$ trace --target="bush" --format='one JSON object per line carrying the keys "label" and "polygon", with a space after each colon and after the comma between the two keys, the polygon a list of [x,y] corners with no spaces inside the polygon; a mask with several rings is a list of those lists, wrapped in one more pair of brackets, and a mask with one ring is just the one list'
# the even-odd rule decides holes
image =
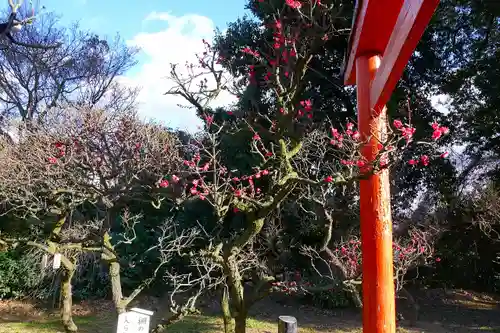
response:
{"label": "bush", "polygon": [[[340,287],[333,289],[321,289],[322,286],[328,286],[333,282],[328,279],[315,276],[312,271],[310,275],[305,277],[306,285],[311,286],[308,293],[304,294],[304,300],[308,303],[314,306],[325,309],[329,309],[346,308],[356,306],[353,303],[352,298],[347,291]],[[315,289],[315,286],[320,288]]]}
{"label": "bush", "polygon": [[486,187],[481,187],[471,193],[463,195],[460,199],[447,214],[447,224],[448,229],[442,236],[437,245],[437,252],[441,258],[433,277],[433,282],[452,288],[461,288],[482,291],[498,292],[500,288],[500,265],[499,261],[500,253],[500,190],[492,185]]}
{"label": "bush", "polygon": [[44,298],[49,295],[44,291],[48,283],[47,277],[40,273],[40,269],[41,255],[35,252],[26,252],[15,250],[10,250],[5,252],[0,252],[0,299],[11,298],[23,298],[25,297]]}
{"label": "bush", "polygon": [[328,290],[326,291],[321,291],[313,293],[310,297],[312,304],[316,306],[321,308],[328,309],[345,308],[353,306],[352,302],[345,291],[341,290]]}

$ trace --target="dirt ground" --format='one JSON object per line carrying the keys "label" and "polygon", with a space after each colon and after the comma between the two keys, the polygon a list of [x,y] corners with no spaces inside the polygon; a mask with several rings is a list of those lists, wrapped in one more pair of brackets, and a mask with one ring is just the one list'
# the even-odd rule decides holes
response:
{"label": "dirt ground", "polygon": [[[419,317],[416,325],[410,328],[408,320],[401,320],[398,324],[402,328],[400,332],[426,332],[437,333],[454,332],[458,333],[475,332],[500,332],[500,295],[493,295],[470,292],[462,290],[433,290],[411,291],[420,306]],[[255,333],[273,332],[278,315],[290,315],[296,317],[302,332],[360,332],[361,322],[361,316],[358,311],[349,309],[329,310],[324,310],[294,302],[281,303],[271,298],[256,305],[251,312],[250,332]],[[0,333],[6,332],[41,333],[59,331],[57,311],[44,309],[43,306],[28,302],[14,301],[0,301]],[[114,317],[112,305],[106,301],[86,302],[74,305],[74,316],[81,321],[82,332],[109,332]],[[168,332],[202,332],[197,326],[204,325],[211,325],[212,329],[202,331],[211,332],[220,332],[219,322],[216,316],[217,308],[215,300],[204,301],[203,308],[206,315],[191,319],[193,325],[180,327]],[[159,311],[161,307],[158,299],[146,298],[139,301],[138,306]],[[398,307],[404,318],[406,310],[404,302],[399,302]],[[30,323],[29,327],[45,327],[45,329],[30,329],[26,326],[14,326],[21,323]],[[93,318],[84,322],[83,318]]]}
{"label": "dirt ground", "polygon": [[[478,293],[462,290],[452,290],[434,289],[432,290],[411,290],[412,295],[418,303],[420,308],[416,325],[411,325],[408,319],[414,311],[411,311],[404,300],[398,301],[397,306],[404,319],[398,322],[398,326],[405,328],[409,332],[428,332],[437,333],[454,332],[458,333],[481,332],[495,332],[500,333],[500,295],[494,295],[482,293]],[[275,321],[277,313],[295,316],[298,320],[299,326],[314,327],[319,330],[334,327],[341,330],[350,331],[349,329],[360,328],[361,316],[358,310],[350,309],[332,311],[323,310],[308,306],[299,306],[291,304],[281,306],[267,301],[255,307],[253,315],[257,318],[264,318]]]}

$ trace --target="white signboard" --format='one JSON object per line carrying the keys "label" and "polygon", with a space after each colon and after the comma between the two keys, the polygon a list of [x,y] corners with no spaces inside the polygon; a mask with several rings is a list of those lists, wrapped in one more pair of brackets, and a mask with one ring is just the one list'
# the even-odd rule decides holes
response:
{"label": "white signboard", "polygon": [[61,264],[61,255],[60,253],[56,253],[55,255],[54,253],[53,264],[53,269],[56,270],[60,268]]}
{"label": "white signboard", "polygon": [[41,269],[42,271],[46,269],[48,262],[48,256],[47,254],[43,254],[41,262]]}
{"label": "white signboard", "polygon": [[137,308],[132,308],[131,311],[120,314],[118,318],[117,333],[149,333],[150,319],[154,312],[146,310]]}

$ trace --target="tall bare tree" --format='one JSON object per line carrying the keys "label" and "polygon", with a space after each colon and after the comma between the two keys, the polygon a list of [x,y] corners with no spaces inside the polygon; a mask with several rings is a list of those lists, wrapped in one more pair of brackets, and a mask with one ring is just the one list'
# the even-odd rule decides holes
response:
{"label": "tall bare tree", "polygon": [[118,36],[111,40],[104,39],[90,32],[81,30],[77,23],[67,28],[59,26],[59,18],[54,14],[48,13],[39,17],[16,34],[16,39],[30,45],[50,45],[61,43],[57,48],[36,48],[15,44],[11,44],[0,53],[0,116],[4,123],[10,118],[14,117],[29,123],[35,121],[44,116],[49,109],[58,106],[76,106],[90,108],[101,107],[107,109],[128,109],[133,107],[137,91],[120,85],[116,79],[136,64],[135,57],[138,50],[126,46],[122,39]]}
{"label": "tall bare tree", "polygon": [[33,44],[20,41],[12,35],[22,30],[27,25],[32,24],[36,17],[35,12],[36,14],[35,8],[32,1],[30,1],[31,7],[28,14],[27,12],[24,0],[15,1],[13,0],[8,0],[8,4],[10,8],[7,21],[0,24],[0,33],[8,42],[2,47],[5,49],[10,47],[10,45],[15,45],[32,48],[43,49],[51,49],[59,47],[60,43],[58,42],[54,44]]}

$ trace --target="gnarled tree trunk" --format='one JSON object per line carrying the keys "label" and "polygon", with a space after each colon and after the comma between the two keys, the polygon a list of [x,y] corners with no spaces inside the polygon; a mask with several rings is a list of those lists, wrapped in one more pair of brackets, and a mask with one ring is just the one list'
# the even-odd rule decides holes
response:
{"label": "gnarled tree trunk", "polygon": [[[112,298],[116,313],[119,315],[126,312],[126,308],[129,302],[123,299],[123,295],[121,283],[121,277],[120,273],[121,267],[117,257],[114,251],[114,248],[111,242],[111,238],[107,232],[103,236],[103,241],[104,249],[100,257],[107,263],[108,267],[111,287],[112,293]],[[116,332],[118,323],[117,320],[113,328],[113,332]]]}
{"label": "gnarled tree trunk", "polygon": [[65,331],[69,333],[78,331],[78,329],[72,318],[72,287],[71,282],[75,272],[75,266],[69,267],[64,267],[63,271],[63,275],[61,281],[61,302],[62,300],[61,315],[63,324]]}
{"label": "gnarled tree trunk", "polygon": [[[123,295],[121,283],[121,274],[120,276],[121,267],[117,257],[114,252],[114,248],[111,242],[111,239],[108,233],[104,233],[103,239],[104,249],[101,256],[103,260],[107,263],[108,267],[111,287],[112,293],[112,298],[115,309],[118,316],[121,314],[126,312],[126,308],[129,302],[123,299]],[[117,320],[113,328],[113,331],[116,332],[118,323]]]}
{"label": "gnarled tree trunk", "polygon": [[231,314],[229,297],[229,293],[228,286],[224,285],[222,290],[221,301],[221,308],[223,317],[224,325],[224,332],[227,333],[233,333],[235,328],[234,326],[234,322]]}
{"label": "gnarled tree trunk", "polygon": [[120,269],[121,269],[120,264],[116,261],[111,261],[109,264],[109,273],[111,284],[112,293],[112,297],[115,308],[118,315],[122,313],[126,312],[126,307],[129,302],[125,301],[123,297],[121,282]]}
{"label": "gnarled tree trunk", "polygon": [[228,276],[228,284],[230,299],[230,303],[233,309],[230,313],[234,316],[235,322],[234,333],[246,333],[246,327],[247,311],[245,301],[245,292],[243,284],[242,279],[238,266],[234,257],[230,257],[225,259],[226,272]]}
{"label": "gnarled tree trunk", "polygon": [[406,299],[411,310],[409,321],[410,326],[415,326],[418,320],[419,312],[419,306],[415,299],[411,294],[406,288],[402,287],[399,291],[399,294],[405,298],[407,298]]}
{"label": "gnarled tree trunk", "polygon": [[246,331],[246,322],[248,314],[246,309],[242,309],[237,315],[235,318],[235,333],[245,333]]}

